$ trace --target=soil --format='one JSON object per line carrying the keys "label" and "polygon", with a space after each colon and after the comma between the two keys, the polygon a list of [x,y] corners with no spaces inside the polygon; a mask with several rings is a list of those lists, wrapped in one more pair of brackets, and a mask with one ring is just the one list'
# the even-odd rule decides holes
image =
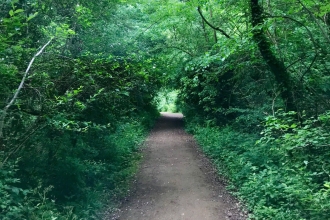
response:
{"label": "soil", "polygon": [[246,213],[240,210],[240,203],[226,191],[224,181],[219,178],[217,173],[209,161],[199,150],[197,145],[192,136],[186,133],[183,128],[183,118],[182,114],[176,113],[162,113],[160,118],[151,132],[145,143],[146,146],[143,151],[144,159],[138,174],[131,194],[124,201],[120,209],[114,214],[105,218],[105,220],[180,220],[240,220],[247,219]]}

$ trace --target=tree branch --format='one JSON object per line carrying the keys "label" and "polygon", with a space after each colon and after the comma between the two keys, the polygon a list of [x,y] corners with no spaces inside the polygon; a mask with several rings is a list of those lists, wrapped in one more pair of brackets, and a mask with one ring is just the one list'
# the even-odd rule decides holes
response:
{"label": "tree branch", "polygon": [[30,62],[20,83],[20,84],[13,97],[10,101],[5,107],[2,111],[2,113],[0,117],[0,141],[3,137],[3,130],[5,118],[7,114],[8,109],[13,105],[16,100],[19,93],[24,85],[26,78],[28,75],[30,69],[36,57],[40,55],[46,47],[50,44],[53,39],[54,38],[51,38],[33,57]]}
{"label": "tree branch", "polygon": [[287,19],[293,21],[297,23],[306,29],[307,32],[313,44],[315,50],[315,54],[313,59],[309,66],[302,75],[302,76],[300,80],[301,82],[306,73],[308,73],[314,64],[318,55],[317,46],[317,44],[313,36],[313,34],[309,28],[307,27],[301,22],[291,17],[287,16],[274,16],[270,15],[266,17],[269,18],[282,18]]}
{"label": "tree branch", "polygon": [[225,31],[219,28],[214,26],[206,20],[206,19],[203,15],[201,11],[201,7],[199,5],[197,9],[201,17],[205,22],[205,23],[213,29],[218,31],[222,33],[223,35],[229,39],[231,38]]}
{"label": "tree branch", "polygon": [[328,35],[324,29],[320,24],[314,14],[304,5],[302,1],[298,0],[298,1],[302,6],[310,15],[314,20],[320,29],[324,37],[328,42],[329,43],[330,43],[330,39]]}

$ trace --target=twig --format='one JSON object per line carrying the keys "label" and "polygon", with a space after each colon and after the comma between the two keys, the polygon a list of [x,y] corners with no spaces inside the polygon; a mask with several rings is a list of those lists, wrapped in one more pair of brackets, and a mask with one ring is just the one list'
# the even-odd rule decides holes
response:
{"label": "twig", "polygon": [[275,117],[275,109],[274,111],[275,105],[275,101],[277,97],[280,93],[281,92],[275,93],[277,92],[274,92],[275,96],[272,101],[272,109],[273,117]]}
{"label": "twig", "polygon": [[329,43],[330,43],[330,39],[328,35],[324,29],[318,21],[317,19],[311,11],[304,5],[302,1],[298,0],[298,1],[302,6],[310,15],[314,20],[316,24],[317,24],[321,31],[324,36],[324,37],[328,42]]}
{"label": "twig", "polygon": [[168,46],[164,48],[173,48],[181,51],[191,56],[191,57],[195,57],[193,56],[195,55],[190,52],[182,48],[175,46]]}
{"label": "twig", "polygon": [[313,33],[309,30],[310,29],[301,22],[295,19],[288,16],[277,16],[269,15],[268,18],[282,18],[290,20],[295,22],[299,24],[306,29],[307,32],[309,36],[311,41],[312,41],[314,47],[315,53],[314,57],[308,68],[305,71],[300,80],[302,80],[304,75],[310,71],[316,60],[318,56],[317,45],[317,44],[313,36]]}
{"label": "twig", "polygon": [[29,134],[28,134],[20,145],[16,147],[10,152],[9,153],[5,159],[0,164],[0,168],[5,164],[10,157],[12,155],[19,151],[21,149],[25,147],[23,146],[26,141],[38,130],[45,127],[47,125],[40,125]]}
{"label": "twig", "polygon": [[324,166],[325,164],[323,162],[322,169],[329,177],[330,179],[330,175],[328,171],[327,172],[325,168],[324,170]]}

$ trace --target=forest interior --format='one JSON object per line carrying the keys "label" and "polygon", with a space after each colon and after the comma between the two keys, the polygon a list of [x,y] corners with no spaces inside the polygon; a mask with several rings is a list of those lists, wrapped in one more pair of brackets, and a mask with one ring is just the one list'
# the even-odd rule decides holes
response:
{"label": "forest interior", "polygon": [[286,220],[330,220],[330,0],[76,0],[0,0],[0,220],[38,219],[51,220],[100,219],[105,209],[116,209],[120,201],[127,195],[142,158],[143,143],[161,111],[183,112],[186,131],[192,134],[200,146],[202,152],[210,159],[220,175],[228,181],[227,188],[245,207],[251,220],[265,219]]}

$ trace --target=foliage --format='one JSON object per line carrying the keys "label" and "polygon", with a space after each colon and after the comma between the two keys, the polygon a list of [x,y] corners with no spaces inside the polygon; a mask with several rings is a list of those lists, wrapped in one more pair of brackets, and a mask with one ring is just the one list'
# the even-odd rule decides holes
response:
{"label": "foliage", "polygon": [[[158,115],[156,108],[152,102],[160,86],[160,80],[156,76],[158,69],[154,67],[155,59],[149,56],[130,56],[125,53],[117,53],[116,49],[108,50],[104,47],[95,48],[95,42],[99,45],[106,42],[108,46],[127,36],[117,36],[108,29],[113,35],[105,36],[93,35],[103,29],[98,25],[114,18],[122,19],[121,14],[128,8],[113,1],[100,1],[96,3],[89,1],[64,1],[59,0],[42,2],[30,1],[8,1],[0,4],[0,32],[1,36],[0,51],[0,100],[1,113],[12,97],[21,81],[22,74],[36,50],[51,38],[55,39],[34,62],[17,98],[8,111],[4,121],[3,134],[0,138],[1,163],[0,190],[0,219],[99,219],[101,210],[105,204],[115,205],[115,201],[125,194],[139,159],[139,148],[146,133]],[[100,12],[108,8],[103,18],[99,19]],[[120,9],[114,14],[116,8]],[[125,50],[120,46],[121,52]]]}
{"label": "foliage", "polygon": [[270,116],[265,119],[265,126],[261,138],[251,134],[239,133],[230,127],[216,128],[202,127],[191,125],[196,137],[205,153],[211,157],[221,173],[227,176],[231,181],[231,186],[237,190],[236,194],[244,200],[252,213],[251,219],[325,219],[330,215],[329,184],[329,154],[328,147],[330,131],[329,126],[329,113],[322,114],[317,118],[310,118],[299,124],[295,112],[284,113],[280,112],[276,117]]}
{"label": "foliage", "polygon": [[176,102],[177,98],[177,95],[178,91],[171,91],[168,89],[162,89],[157,95],[157,96],[154,101],[156,103],[157,107],[160,112],[177,112]]}
{"label": "foliage", "polygon": [[[60,219],[97,218],[97,210],[103,201],[123,195],[138,159],[137,146],[147,128],[151,126],[159,111],[182,111],[200,140],[206,152],[212,156],[227,176],[235,182],[240,196],[253,208],[255,218],[294,219],[324,219],[329,212],[328,187],[329,153],[328,149],[329,87],[330,72],[329,53],[330,14],[328,1],[292,0],[261,1],[167,0],[112,1],[70,0],[11,0],[0,2],[0,120],[0,125],[1,178],[0,192],[1,218]],[[3,111],[15,92],[32,57],[49,39],[53,39],[42,54],[36,58],[17,98],[7,111]]]}
{"label": "foliage", "polygon": [[[246,204],[251,212],[251,219],[326,219],[329,214],[329,151],[328,104],[329,96],[326,85],[329,73],[329,65],[323,61],[328,57],[329,24],[318,15],[326,5],[325,1],[282,1],[238,1],[234,4],[230,1],[217,2],[213,1],[189,1],[189,5],[197,6],[210,25],[200,21],[200,40],[204,39],[205,45],[210,45],[186,60],[174,81],[180,82],[178,100],[179,106],[186,117],[187,129],[195,134],[205,153],[213,159],[221,174],[231,180],[231,187]],[[286,111],[294,108],[296,112]],[[285,110],[276,112],[276,108]]]}
{"label": "foliage", "polygon": [[8,164],[0,170],[0,194],[1,198],[0,203],[0,215],[1,219],[17,219],[22,218],[23,214],[25,208],[23,206],[24,196],[28,194],[29,190],[22,189],[15,186],[19,181],[19,179],[15,178],[15,174],[17,169],[15,164]]}

